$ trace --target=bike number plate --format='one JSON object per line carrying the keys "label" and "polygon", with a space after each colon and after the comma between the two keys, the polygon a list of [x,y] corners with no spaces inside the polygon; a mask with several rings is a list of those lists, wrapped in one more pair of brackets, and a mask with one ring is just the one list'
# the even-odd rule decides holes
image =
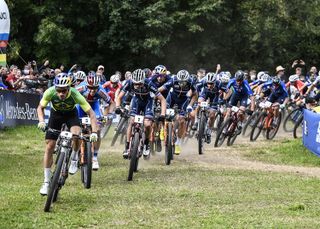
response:
{"label": "bike number plate", "polygon": [[91,123],[90,118],[88,117],[85,117],[81,118],[81,123],[84,125],[90,125]]}
{"label": "bike number plate", "polygon": [[60,133],[60,137],[61,136],[65,138],[70,139],[72,138],[72,133],[67,131],[63,131]]}
{"label": "bike number plate", "polygon": [[200,106],[204,108],[207,107],[208,107],[208,102],[202,102],[201,101]]}
{"label": "bike number plate", "polygon": [[169,116],[174,116],[175,112],[174,113],[174,109],[166,109],[166,115]]}
{"label": "bike number plate", "polygon": [[271,107],[272,103],[270,101],[266,101],[265,104],[266,109],[267,108]]}
{"label": "bike number plate", "polygon": [[144,116],[136,115],[134,121],[136,123],[142,124],[144,120]]}
{"label": "bike number plate", "polygon": [[239,108],[235,106],[232,106],[231,110],[234,112],[238,112],[239,110]]}

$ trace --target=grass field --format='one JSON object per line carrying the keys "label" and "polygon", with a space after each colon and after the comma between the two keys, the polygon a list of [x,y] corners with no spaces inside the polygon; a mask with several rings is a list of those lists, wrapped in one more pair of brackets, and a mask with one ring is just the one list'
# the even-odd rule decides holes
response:
{"label": "grass field", "polygon": [[[42,160],[44,143],[43,134],[34,128],[26,127],[21,127],[14,130],[0,131],[0,154],[0,228],[233,228],[319,228],[320,197],[317,192],[320,188],[320,179],[288,173],[262,172],[257,171],[202,167],[195,162],[189,163],[179,159],[175,160],[171,166],[165,166],[160,156],[141,163],[141,168],[134,178],[133,182],[126,182],[128,162],[121,158],[120,147],[109,149],[109,141],[103,144],[103,150],[100,159],[101,169],[94,173],[92,188],[88,190],[84,189],[80,182],[80,173],[68,178],[67,183],[61,191],[60,199],[54,205],[51,213],[43,213],[45,198],[39,195],[39,189],[43,179]],[[319,165],[306,163],[299,160],[293,164]],[[284,148],[297,143],[284,143]],[[260,156],[263,160],[277,163],[279,162],[265,159]],[[310,153],[303,157],[312,157]]]}

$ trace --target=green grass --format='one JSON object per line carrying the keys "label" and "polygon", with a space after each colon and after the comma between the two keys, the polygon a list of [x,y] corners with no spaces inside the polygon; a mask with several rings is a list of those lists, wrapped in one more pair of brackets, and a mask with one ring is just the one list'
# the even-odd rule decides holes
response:
{"label": "green grass", "polygon": [[126,182],[128,162],[121,158],[120,147],[109,149],[109,142],[103,144],[102,154],[100,159],[101,169],[93,174],[93,182],[91,190],[85,190],[81,184],[79,173],[69,177],[66,184],[61,191],[59,200],[54,205],[51,213],[43,213],[45,198],[39,195],[39,189],[43,179],[42,160],[44,143],[43,134],[33,128],[25,127],[14,130],[8,130],[0,133],[1,140],[0,145],[0,228],[233,228],[319,228],[320,196],[316,193],[320,188],[319,179],[284,173],[279,173],[207,168],[203,168],[197,165],[175,160],[171,166],[164,166],[163,160],[155,157],[149,161],[141,161],[141,169],[135,176],[133,182]]}
{"label": "green grass", "polygon": [[303,146],[301,139],[285,139],[280,141],[276,141],[276,143],[270,144],[268,148],[255,148],[254,150],[245,152],[245,156],[252,159],[266,162],[276,164],[287,164],[291,165],[310,166],[320,166],[320,158],[315,155],[310,151]]}

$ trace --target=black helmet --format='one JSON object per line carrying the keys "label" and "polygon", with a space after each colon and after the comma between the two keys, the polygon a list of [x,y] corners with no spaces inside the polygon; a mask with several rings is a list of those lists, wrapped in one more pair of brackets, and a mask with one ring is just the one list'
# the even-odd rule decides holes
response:
{"label": "black helmet", "polygon": [[242,70],[238,70],[235,74],[235,80],[238,81],[243,81],[245,78],[245,74]]}
{"label": "black helmet", "polygon": [[274,84],[279,85],[281,81],[281,79],[280,78],[275,76],[272,81],[273,83]]}

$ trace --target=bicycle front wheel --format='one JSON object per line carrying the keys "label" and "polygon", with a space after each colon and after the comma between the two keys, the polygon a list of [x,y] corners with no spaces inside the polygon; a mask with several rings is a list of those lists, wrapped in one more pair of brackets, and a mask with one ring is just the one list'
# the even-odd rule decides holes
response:
{"label": "bicycle front wheel", "polygon": [[201,115],[199,124],[198,141],[198,152],[199,154],[203,154],[203,146],[205,135],[205,133],[206,129],[205,131],[206,121],[207,121],[205,116],[204,112],[201,112]]}
{"label": "bicycle front wheel", "polygon": [[81,174],[83,178],[82,180],[83,180],[84,187],[87,189],[91,188],[92,172],[92,146],[90,142],[85,142],[84,147],[84,163],[81,167]]}
{"label": "bicycle front wheel", "polygon": [[166,133],[166,137],[165,152],[165,163],[166,165],[170,165],[171,161],[173,157],[173,150],[172,133],[172,123],[168,123],[168,125]]}
{"label": "bicycle front wheel", "polygon": [[128,177],[128,181],[131,181],[133,177],[133,173],[137,170],[138,157],[139,158],[138,152],[140,140],[140,137],[138,132],[137,131],[134,135],[134,137],[132,139],[130,153],[130,161]]}
{"label": "bicycle front wheel", "polygon": [[52,202],[54,202],[54,198],[56,201],[59,189],[59,184],[58,184],[61,173],[63,163],[65,159],[65,152],[61,151],[59,155],[59,156],[54,173],[50,184],[49,191],[45,205],[44,210],[44,211],[49,213]]}

